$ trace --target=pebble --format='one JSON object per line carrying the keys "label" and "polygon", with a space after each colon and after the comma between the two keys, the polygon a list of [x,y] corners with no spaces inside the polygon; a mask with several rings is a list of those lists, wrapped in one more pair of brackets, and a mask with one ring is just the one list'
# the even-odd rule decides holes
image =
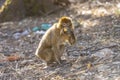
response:
{"label": "pebble", "polygon": [[29,31],[27,30],[24,31],[20,33],[21,32],[18,32],[14,33],[13,36],[15,39],[18,39],[22,37],[23,36],[29,35]]}
{"label": "pebble", "polygon": [[92,55],[94,56],[102,58],[105,57],[110,57],[114,52],[110,49],[107,48],[103,49],[99,51]]}
{"label": "pebble", "polygon": [[44,35],[45,33],[46,32],[42,30],[40,31],[36,31],[35,33],[37,34]]}

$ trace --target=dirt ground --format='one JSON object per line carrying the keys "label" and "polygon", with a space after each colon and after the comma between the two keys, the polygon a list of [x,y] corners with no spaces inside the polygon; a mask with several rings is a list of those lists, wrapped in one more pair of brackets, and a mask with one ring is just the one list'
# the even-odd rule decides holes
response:
{"label": "dirt ground", "polygon": [[[16,22],[8,22],[0,23],[0,80],[120,80],[120,2],[119,0],[107,2],[108,1],[101,0],[101,2],[98,0],[93,0],[95,1],[82,2],[84,3],[79,2],[75,2],[70,6],[66,9],[59,12],[54,13],[45,17],[32,17]],[[46,64],[34,55],[36,49],[41,38],[43,34],[40,34],[32,31],[33,27],[39,26],[43,23],[50,23],[52,24],[56,22],[61,16],[68,16],[72,17],[74,22],[75,28],[75,34],[77,38],[77,43],[73,46],[66,46],[66,49],[62,58],[64,61],[62,64],[54,67],[46,67]],[[16,39],[15,34],[19,32],[20,33],[25,32],[23,31],[27,31],[30,33],[27,33],[17,38]]]}

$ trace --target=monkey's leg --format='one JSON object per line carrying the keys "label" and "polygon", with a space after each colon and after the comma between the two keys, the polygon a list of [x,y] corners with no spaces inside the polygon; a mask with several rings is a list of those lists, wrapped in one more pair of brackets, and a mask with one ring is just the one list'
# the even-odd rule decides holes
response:
{"label": "monkey's leg", "polygon": [[59,57],[60,63],[62,61],[61,58],[61,57],[63,54],[65,49],[65,45],[60,45],[60,53]]}
{"label": "monkey's leg", "polygon": [[57,54],[55,53],[54,52],[55,59],[58,64],[61,64],[60,60]]}
{"label": "monkey's leg", "polygon": [[54,55],[54,54],[51,48],[47,48],[45,49],[41,49],[37,50],[35,54],[40,58],[47,62],[47,64],[52,64],[54,60],[55,59],[52,59]]}
{"label": "monkey's leg", "polygon": [[52,49],[48,49],[47,53],[49,56],[49,60],[46,60],[48,66],[53,66],[53,62],[56,62],[56,59],[54,53]]}
{"label": "monkey's leg", "polygon": [[53,46],[52,45],[52,50],[54,54],[55,61],[59,64],[61,64],[60,59],[61,61],[60,57],[61,59],[61,54],[62,54],[60,50],[61,50],[60,47],[59,43],[57,46],[57,44]]}

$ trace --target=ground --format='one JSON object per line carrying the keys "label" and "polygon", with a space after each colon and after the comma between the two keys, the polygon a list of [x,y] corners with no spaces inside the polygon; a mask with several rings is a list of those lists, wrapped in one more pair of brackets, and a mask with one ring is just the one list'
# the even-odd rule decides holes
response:
{"label": "ground", "polygon": [[[65,10],[61,10],[61,12],[59,13],[52,14],[45,17],[32,17],[16,22],[8,22],[0,23],[0,80],[120,80],[120,26],[120,2],[119,0],[115,2],[103,2],[105,1],[101,2],[94,0],[96,1],[92,1],[81,3],[75,3]],[[39,26],[43,23],[50,23],[52,24],[58,20],[62,15],[66,15],[72,17],[74,21],[75,29],[75,34],[77,38],[77,43],[73,46],[67,46],[63,56],[62,57],[65,61],[60,65],[53,67],[46,67],[46,64],[34,55],[35,51],[42,36],[43,35],[32,31],[33,27]],[[28,33],[27,33],[17,38],[15,36],[16,33],[21,33],[26,31],[30,32]]]}

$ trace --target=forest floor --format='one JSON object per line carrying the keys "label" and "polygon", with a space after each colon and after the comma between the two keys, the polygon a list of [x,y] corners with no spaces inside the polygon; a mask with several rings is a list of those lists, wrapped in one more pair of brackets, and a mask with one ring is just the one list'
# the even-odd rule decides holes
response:
{"label": "forest floor", "polygon": [[[27,18],[23,20],[16,22],[8,22],[0,23],[0,80],[120,80],[120,2],[115,2],[111,1],[107,2],[99,2],[99,0],[94,0],[96,1],[92,1],[81,3],[78,2],[73,4],[68,8],[59,12],[54,13],[45,17],[37,17]],[[75,28],[75,34],[77,38],[77,41],[75,45],[66,47],[66,51],[65,51],[63,56],[62,57],[63,60],[65,60],[62,64],[54,67],[46,67],[46,64],[39,59],[34,54],[39,42],[43,34],[31,31],[34,27],[39,26],[43,23],[53,23],[57,21],[62,15],[72,17],[74,22]]]}

